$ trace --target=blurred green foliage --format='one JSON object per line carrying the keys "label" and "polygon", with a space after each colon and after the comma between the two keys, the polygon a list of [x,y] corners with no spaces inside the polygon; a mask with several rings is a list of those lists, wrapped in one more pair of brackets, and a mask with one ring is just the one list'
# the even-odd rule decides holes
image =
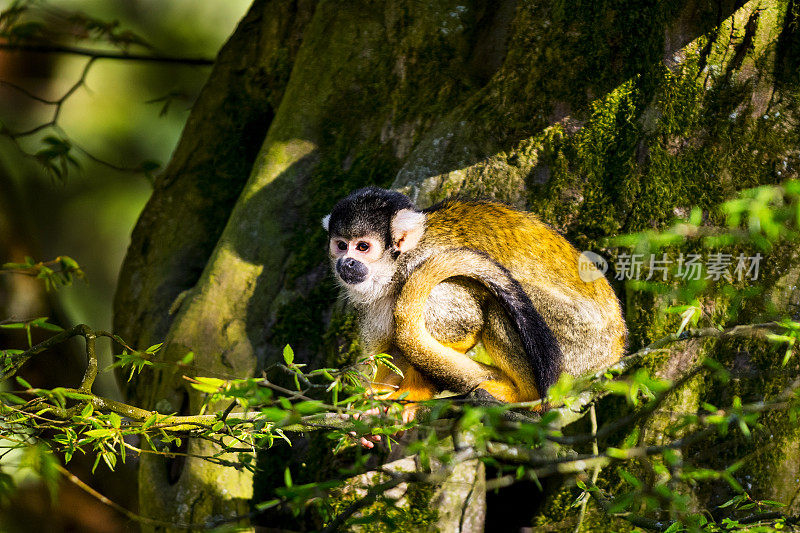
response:
{"label": "blurred green foliage", "polygon": [[[131,230],[150,193],[154,172],[165,165],[178,139],[194,100],[210,72],[211,67],[99,58],[86,68],[90,58],[69,54],[26,53],[0,49],[0,133],[0,191],[12,191],[13,212],[0,214],[16,223],[17,237],[30,245],[37,260],[69,254],[80,262],[86,280],[56,295],[70,324],[87,322],[106,329],[111,327],[111,301]],[[13,42],[37,42],[115,52],[212,59],[249,5],[249,0],[219,2],[184,0],[166,3],[157,1],[107,1],[85,0],[46,2],[38,1],[14,1],[0,7],[0,35]],[[85,80],[60,104],[56,123],[30,135],[11,140],[7,133],[30,131],[51,121],[56,106],[46,103],[60,100],[79,81],[85,68]],[[21,257],[6,256],[12,250],[0,250],[0,261],[22,261]],[[112,376],[100,377],[105,387],[115,389]],[[103,358],[110,364],[110,353],[106,351]]]}

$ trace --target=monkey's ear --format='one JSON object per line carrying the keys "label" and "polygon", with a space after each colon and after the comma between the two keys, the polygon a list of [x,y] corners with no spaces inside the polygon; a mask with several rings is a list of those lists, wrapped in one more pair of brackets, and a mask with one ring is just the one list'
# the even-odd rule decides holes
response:
{"label": "monkey's ear", "polygon": [[329,223],[331,215],[329,214],[324,217],[323,217],[321,221],[323,228],[327,231],[329,231]]}
{"label": "monkey's ear", "polygon": [[401,253],[415,248],[424,234],[426,217],[424,213],[410,209],[402,209],[396,213],[391,223],[391,229],[393,244],[396,249]]}

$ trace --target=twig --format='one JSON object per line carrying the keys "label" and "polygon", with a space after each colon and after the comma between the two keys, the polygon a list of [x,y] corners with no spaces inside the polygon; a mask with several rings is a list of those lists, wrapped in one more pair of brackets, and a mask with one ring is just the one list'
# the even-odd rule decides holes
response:
{"label": "twig", "polygon": [[0,80],[0,85],[8,87],[18,92],[31,99],[46,105],[56,105],[58,102],[58,100],[50,100],[39,96],[16,84],[4,80]]}
{"label": "twig", "polygon": [[[597,429],[598,429],[595,405],[593,403],[589,409],[591,429],[591,432],[593,436],[592,447],[592,451],[594,455],[599,455],[599,449],[597,435]],[[579,533],[585,516],[589,497],[586,493],[583,493],[581,497],[581,502],[578,521],[573,533]],[[596,483],[601,467],[598,463],[594,469],[591,478],[592,486]]]}
{"label": "twig", "polygon": [[[64,103],[81,87],[85,85],[86,79],[90,69],[94,62],[98,58],[92,57],[86,63],[83,68],[79,79],[59,98],[50,104],[56,107],[50,120],[28,130],[17,132],[5,131],[9,136],[15,139],[30,136],[56,124]],[[1,50],[3,45],[0,45]]]}
{"label": "twig", "polygon": [[800,522],[800,517],[788,515],[780,512],[765,512],[748,516],[740,519],[736,519],[736,522],[743,524],[751,524],[767,520],[772,520],[785,519],[787,525],[793,525]]}
{"label": "twig", "polygon": [[602,496],[598,487],[592,483],[589,492],[592,497],[596,501],[598,505],[607,515],[624,519],[635,526],[650,530],[663,532],[667,530],[675,521],[663,521],[647,518],[639,515],[631,514],[616,514],[610,513],[611,502]]}
{"label": "twig", "polygon": [[640,410],[606,424],[597,431],[596,435],[586,434],[570,436],[548,436],[549,439],[563,445],[572,445],[585,443],[597,438],[603,438],[622,428],[626,427],[638,420],[646,418],[656,411],[671,394],[681,388],[690,380],[706,368],[702,366],[698,366],[682,376],[667,389],[659,393],[654,400],[648,403]]}
{"label": "twig", "polygon": [[70,329],[61,332],[32,347],[18,356],[18,358],[13,368],[0,378],[0,382],[6,381],[11,377],[32,357],[40,353],[73,337],[80,335],[85,335],[92,332],[91,328],[84,324],[79,324]]}
{"label": "twig", "polygon": [[338,515],[323,529],[321,533],[331,533],[340,529],[350,517],[360,510],[372,504],[387,491],[405,482],[437,483],[446,480],[452,472],[455,466],[466,461],[479,458],[479,456],[475,450],[470,448],[456,452],[451,461],[437,470],[431,473],[416,472],[398,473],[383,472],[392,478],[387,481],[369,488],[366,495],[358,499]]}
{"label": "twig", "polygon": [[87,363],[87,367],[78,389],[80,392],[90,394],[98,372],[98,361],[95,348],[96,335],[93,333],[85,333],[84,336],[86,344]]}
{"label": "twig", "polygon": [[[85,148],[71,140],[70,141],[72,146],[90,160],[98,164],[119,172],[128,173],[136,173],[143,172],[142,165],[131,167],[119,165],[106,160],[93,154]],[[53,126],[60,131],[67,138],[67,134],[56,125]]]}
{"label": "twig", "polygon": [[100,502],[108,506],[122,514],[130,520],[145,524],[170,528],[191,529],[213,529],[216,525],[208,525],[167,522],[143,516],[135,513],[111,500],[85,483],[61,465],[56,463],[56,469],[68,480],[82,490]]}
{"label": "twig", "polygon": [[768,332],[781,331],[786,328],[775,322],[740,325],[721,330],[712,327],[687,330],[679,334],[672,334],[662,338],[654,342],[643,350],[650,351],[662,348],[667,345],[678,341],[701,338],[715,338],[719,339],[736,338],[750,338],[765,339]]}
{"label": "twig", "polygon": [[105,51],[64,45],[46,44],[0,43],[0,50],[6,50],[39,53],[60,53],[85,56],[94,59],[108,59],[178,64],[201,66],[212,66],[216,60],[207,58],[194,58],[178,56]]}
{"label": "twig", "polygon": [[[682,449],[707,438],[716,432],[716,428],[705,428],[665,445],[639,447],[614,450],[613,454],[605,453],[594,455],[580,455],[543,460],[535,459],[529,463],[535,467],[525,473],[522,479],[535,480],[541,478],[559,474],[573,474],[585,472],[591,468],[602,467],[614,461],[622,461],[642,457],[661,454],[667,450]],[[520,479],[517,475],[506,475],[487,482],[487,490],[506,487],[512,485]],[[508,460],[508,455],[489,452],[489,456],[501,459]],[[517,461],[522,462],[520,456]]]}
{"label": "twig", "polygon": [[[745,325],[738,325],[722,330],[714,328],[704,328],[687,330],[679,334],[670,334],[631,354],[626,356],[616,363],[606,368],[601,369],[584,379],[595,381],[607,373],[622,373],[634,366],[639,360],[676,342],[701,338],[714,338],[718,339],[735,338],[754,338],[765,339],[768,332],[780,332],[785,328],[776,322],[768,322]],[[569,407],[563,407],[555,409],[559,415],[559,426],[563,427],[572,423],[585,416],[586,412],[581,410],[586,406],[608,395],[608,391],[587,390],[579,394],[575,400],[571,402]],[[601,437],[608,433],[607,429],[601,428]],[[568,444],[572,443],[567,439],[559,443]],[[584,437],[581,442],[588,442],[590,438]]]}

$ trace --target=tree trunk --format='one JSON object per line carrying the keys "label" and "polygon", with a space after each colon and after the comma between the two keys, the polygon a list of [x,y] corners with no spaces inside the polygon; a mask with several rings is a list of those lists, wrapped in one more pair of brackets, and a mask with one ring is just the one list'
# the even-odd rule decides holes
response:
{"label": "tree trunk", "polygon": [[[225,47],[190,117],[178,147],[134,231],[115,301],[115,330],[128,341],[143,347],[167,339],[161,358],[177,362],[190,350],[196,354],[192,371],[203,376],[244,377],[278,359],[283,344],[291,343],[300,359],[317,363],[329,356],[331,340],[349,335],[345,321],[329,320],[336,293],[325,269],[325,237],[318,222],[340,196],[364,184],[391,185],[411,195],[421,207],[455,193],[492,197],[535,210],[580,247],[598,249],[598,240],[613,234],[659,226],[695,204],[707,209],[742,187],[779,181],[796,173],[798,136],[792,122],[798,79],[790,50],[798,48],[795,4],[777,1],[744,2],[699,0],[663,3],[482,1],[390,2],[256,1]],[[140,474],[141,513],[164,520],[195,523],[246,512],[252,480],[243,473],[189,458],[184,465],[145,455]],[[141,404],[167,412],[196,412],[203,399],[171,371],[158,371],[138,378],[128,393]],[[658,336],[666,327],[647,299],[628,290],[624,299],[634,348]],[[207,445],[191,442],[188,450],[203,454]],[[784,276],[777,270],[766,278],[771,284]]]}

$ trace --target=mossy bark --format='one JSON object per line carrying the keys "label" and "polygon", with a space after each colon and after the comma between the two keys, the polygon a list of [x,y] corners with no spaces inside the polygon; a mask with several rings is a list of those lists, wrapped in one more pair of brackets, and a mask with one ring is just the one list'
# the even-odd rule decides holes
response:
{"label": "mossy bark", "polygon": [[[742,187],[775,182],[796,174],[798,133],[794,123],[797,83],[791,51],[798,47],[795,3],[782,1],[721,1],[647,2],[483,1],[461,2],[442,0],[431,2],[256,1],[221,53],[211,77],[192,113],[182,139],[135,230],[115,303],[115,330],[130,342],[143,346],[166,340],[162,358],[173,362],[194,350],[193,372],[200,375],[245,376],[278,359],[283,344],[291,342],[299,359],[316,363],[339,353],[338,342],[352,334],[347,318],[330,313],[336,292],[326,274],[325,238],[318,221],[338,198],[351,189],[368,184],[391,185],[410,194],[423,206],[454,193],[493,197],[535,210],[580,247],[597,249],[599,240],[612,234],[660,226],[695,204],[707,209]],[[246,511],[252,481],[243,473],[193,460],[180,465],[145,456],[140,473],[142,513],[166,520],[197,523]],[[142,404],[168,411],[197,411],[202,400],[173,373],[159,370],[134,383],[129,393]],[[634,348],[661,335],[672,324],[659,318],[654,300],[621,287]],[[707,397],[680,398],[684,410]],[[793,433],[786,431],[787,453],[797,446]]]}

